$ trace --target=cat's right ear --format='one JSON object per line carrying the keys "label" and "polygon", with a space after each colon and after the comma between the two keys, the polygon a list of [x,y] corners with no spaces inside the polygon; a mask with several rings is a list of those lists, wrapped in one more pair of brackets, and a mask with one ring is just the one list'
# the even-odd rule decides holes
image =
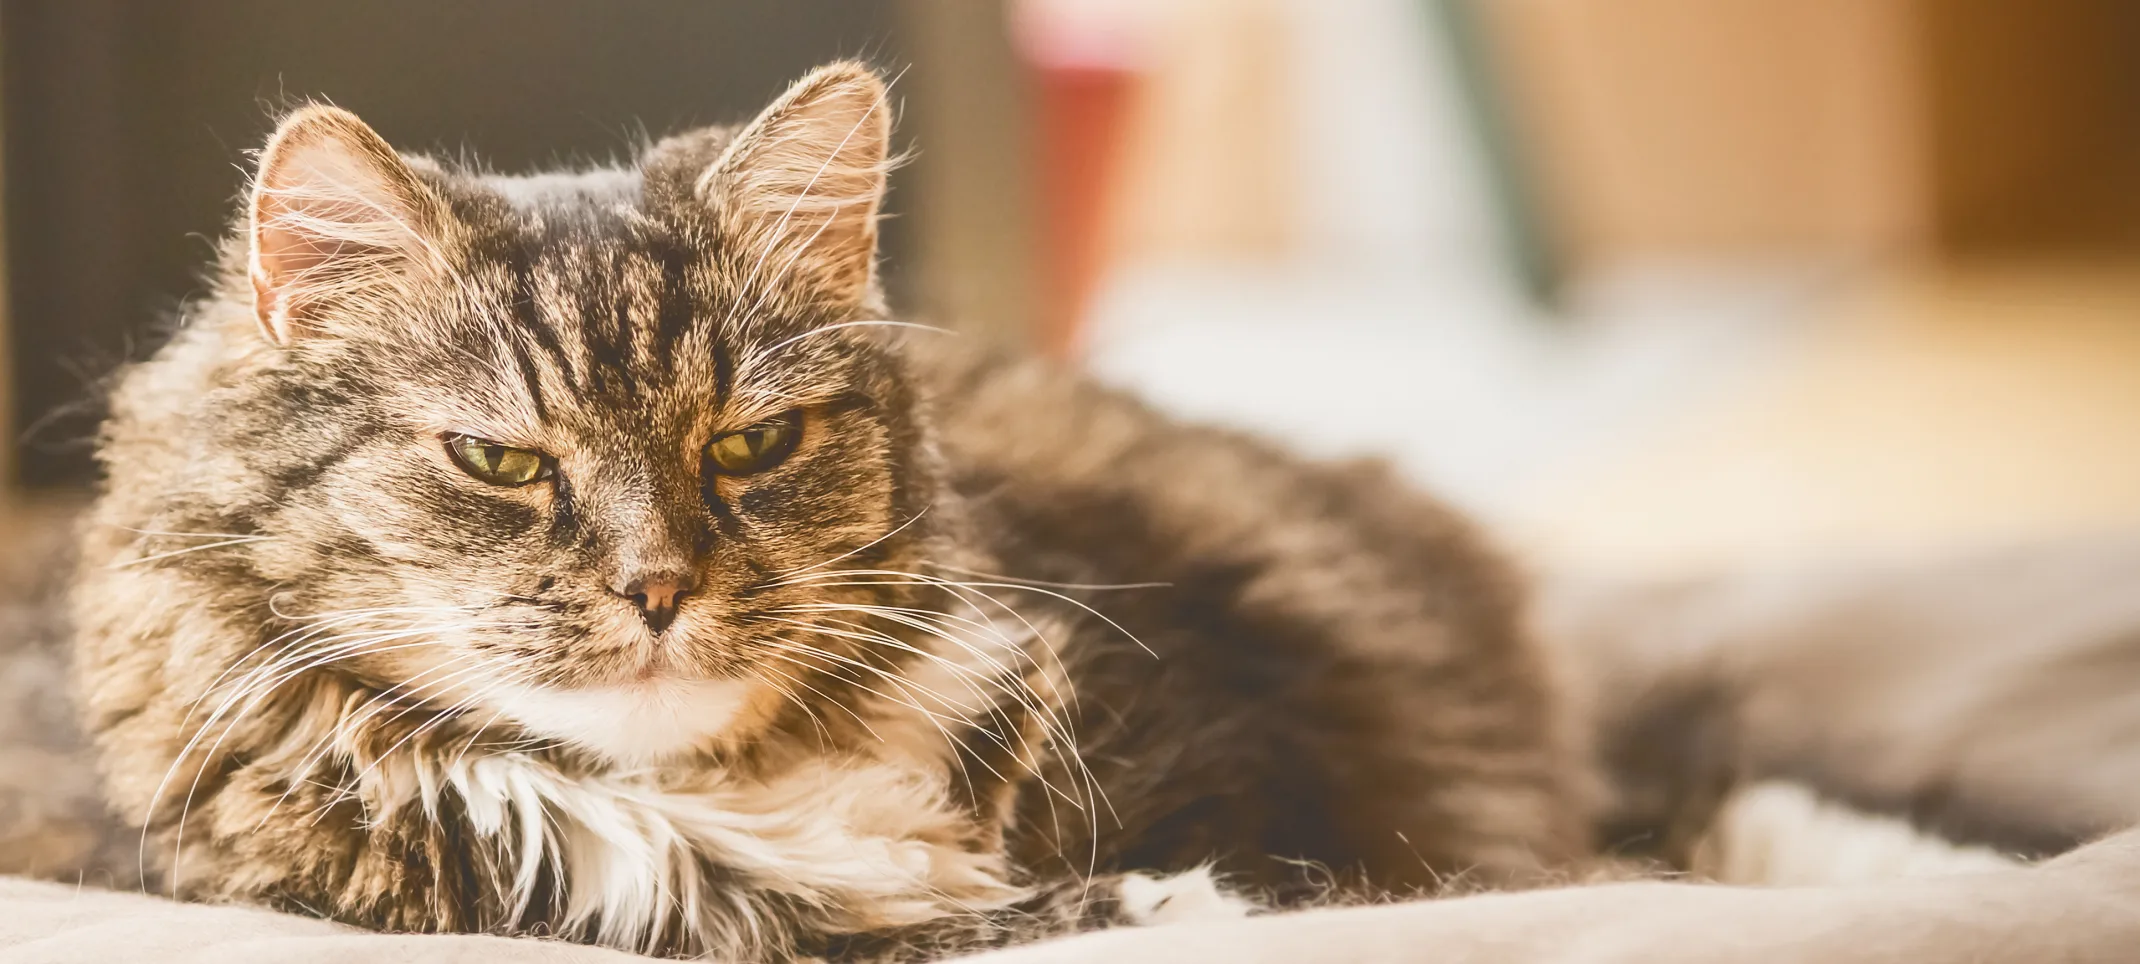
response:
{"label": "cat's right ear", "polygon": [[314,104],[285,117],[262,151],[251,195],[249,271],[262,335],[278,346],[329,329],[336,318],[366,313],[423,272],[444,268],[441,244],[449,219],[445,204],[380,136],[349,111]]}

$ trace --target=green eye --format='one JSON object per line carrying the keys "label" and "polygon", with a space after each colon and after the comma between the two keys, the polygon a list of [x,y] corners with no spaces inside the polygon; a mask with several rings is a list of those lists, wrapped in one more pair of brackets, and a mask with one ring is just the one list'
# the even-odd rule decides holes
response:
{"label": "green eye", "polygon": [[484,439],[454,434],[446,439],[447,451],[456,463],[471,476],[488,484],[511,487],[526,485],[551,476],[552,470],[548,459],[536,452],[511,447]]}
{"label": "green eye", "polygon": [[741,430],[717,436],[705,449],[706,458],[715,472],[728,475],[745,475],[764,471],[774,466],[791,453],[800,437],[800,413],[792,411]]}

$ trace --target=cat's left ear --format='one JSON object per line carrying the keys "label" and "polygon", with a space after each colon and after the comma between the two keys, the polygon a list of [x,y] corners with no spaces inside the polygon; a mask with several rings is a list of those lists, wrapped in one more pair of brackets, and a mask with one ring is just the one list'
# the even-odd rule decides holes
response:
{"label": "cat's left ear", "polygon": [[878,218],[890,166],[891,109],[883,80],[865,64],[842,62],[819,68],[795,84],[730,141],[724,151],[697,180],[695,192],[712,209],[725,234],[754,251],[761,283],[787,275],[809,286],[813,294],[849,306],[860,306],[873,297]]}

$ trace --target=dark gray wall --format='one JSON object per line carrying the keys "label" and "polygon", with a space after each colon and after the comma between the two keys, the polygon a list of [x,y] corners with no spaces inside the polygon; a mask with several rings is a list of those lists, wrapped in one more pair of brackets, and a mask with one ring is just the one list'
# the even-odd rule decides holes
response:
{"label": "dark gray wall", "polygon": [[[870,0],[66,0],[0,0],[0,84],[4,84],[7,259],[20,481],[36,487],[78,485],[91,477],[85,442],[96,421],[89,383],[148,341],[147,335],[190,290],[241,184],[244,153],[261,143],[276,105],[320,95],[357,112],[403,149],[470,150],[504,170],[613,156],[648,132],[746,118],[808,67],[839,56],[862,56],[894,71],[906,65],[889,4]],[[890,277],[897,296],[910,231],[898,216],[886,224]],[[907,206],[896,189],[891,210]]]}

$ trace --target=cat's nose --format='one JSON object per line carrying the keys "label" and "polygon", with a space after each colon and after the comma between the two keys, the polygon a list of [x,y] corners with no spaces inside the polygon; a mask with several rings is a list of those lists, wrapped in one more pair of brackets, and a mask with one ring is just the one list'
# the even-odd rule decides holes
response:
{"label": "cat's nose", "polygon": [[634,575],[611,587],[614,592],[631,600],[639,607],[643,618],[650,629],[657,633],[665,631],[673,621],[681,598],[698,587],[697,575],[687,570],[647,572]]}

